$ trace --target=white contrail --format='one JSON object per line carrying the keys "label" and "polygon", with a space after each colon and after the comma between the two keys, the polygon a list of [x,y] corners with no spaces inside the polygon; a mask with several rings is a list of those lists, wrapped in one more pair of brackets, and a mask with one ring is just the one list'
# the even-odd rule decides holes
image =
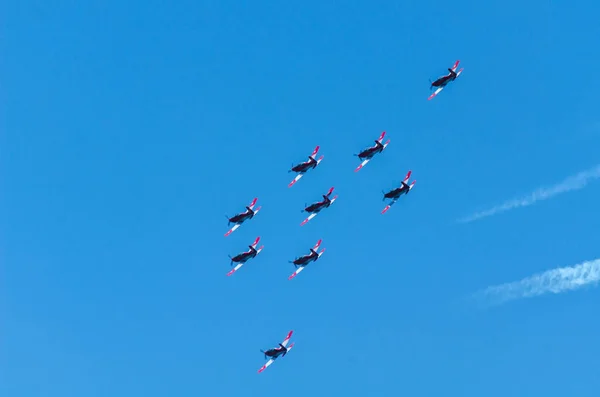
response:
{"label": "white contrail", "polygon": [[569,267],[558,268],[534,275],[519,281],[490,287],[477,294],[484,297],[492,304],[500,304],[512,300],[537,296],[548,293],[558,294],[564,292],[575,290],[587,285],[597,284],[600,280],[600,258],[590,261],[586,261],[582,263]]}
{"label": "white contrail", "polygon": [[583,188],[587,185],[589,181],[600,178],[600,164],[590,169],[569,177],[554,186],[539,188],[525,197],[508,201],[491,209],[476,213],[468,217],[458,220],[463,223],[469,222],[512,209],[531,205],[538,201],[548,199],[556,195]]}

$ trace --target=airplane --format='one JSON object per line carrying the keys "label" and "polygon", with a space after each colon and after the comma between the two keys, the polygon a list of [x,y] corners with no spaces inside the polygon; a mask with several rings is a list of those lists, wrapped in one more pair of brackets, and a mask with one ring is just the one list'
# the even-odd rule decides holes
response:
{"label": "airplane", "polygon": [[310,254],[305,255],[297,258],[293,261],[290,261],[290,263],[293,263],[297,270],[291,275],[290,275],[288,279],[291,280],[298,274],[311,262],[313,262],[319,259],[321,255],[326,251],[324,247],[318,254],[317,251],[322,241],[320,238],[314,247],[310,249]]}
{"label": "airplane", "polygon": [[289,347],[286,347],[293,333],[293,330],[290,330],[285,339],[279,344],[279,347],[273,348],[266,351],[260,350],[264,355],[266,360],[268,358],[270,359],[258,370],[258,374],[262,372],[269,366],[278,358],[283,357],[293,348],[294,344],[293,342]]}
{"label": "airplane", "polygon": [[461,68],[457,73],[456,70],[459,64],[460,60],[457,60],[452,68],[448,68],[449,74],[443,76],[438,78],[438,79],[431,83],[430,90],[437,86],[437,88],[428,98],[428,100],[431,100],[443,90],[447,84],[455,80],[462,72],[465,68]]}
{"label": "airplane", "polygon": [[237,214],[230,218],[227,215],[228,221],[228,227],[232,222],[236,224],[225,234],[225,238],[232,233],[240,227],[242,223],[243,223],[247,220],[251,219],[258,213],[261,208],[260,206],[254,210],[253,209],[257,201],[257,198],[253,198],[255,199],[246,207],[246,211],[242,213]]}
{"label": "airplane", "polygon": [[249,246],[249,250],[241,253],[233,257],[229,256],[231,260],[231,265],[238,263],[226,276],[230,276],[242,267],[248,260],[253,258],[257,256],[262,250],[265,246],[261,246],[258,250],[256,247],[260,239],[260,236],[256,238],[253,244]]}
{"label": "airplane", "polygon": [[323,195],[324,200],[312,204],[306,207],[302,212],[307,212],[311,214],[301,223],[301,226],[305,224],[316,216],[322,209],[327,208],[333,203],[334,203],[338,196],[337,195],[330,199],[329,197],[332,193],[335,187],[331,187],[326,195]]}
{"label": "airplane", "polygon": [[387,132],[383,131],[380,136],[375,142],[375,146],[370,147],[362,151],[358,154],[354,155],[358,157],[364,161],[353,171],[357,172],[361,169],[373,158],[375,154],[380,153],[385,149],[390,142],[389,138],[385,144],[381,143],[386,133]]}
{"label": "airplane", "polygon": [[412,172],[410,169],[405,177],[405,179],[401,182],[401,186],[393,189],[388,192],[383,192],[384,194],[383,200],[388,199],[393,200],[383,209],[381,213],[383,214],[388,211],[393,204],[398,200],[401,195],[408,194],[410,190],[415,186],[416,180],[415,180],[408,186],[408,182]]}
{"label": "airplane", "polygon": [[289,183],[288,188],[294,185],[297,181],[301,179],[308,170],[316,168],[324,158],[322,154],[318,160],[315,157],[319,150],[320,146],[316,146],[314,150],[307,161],[303,162],[292,167],[288,172],[296,172],[298,175]]}

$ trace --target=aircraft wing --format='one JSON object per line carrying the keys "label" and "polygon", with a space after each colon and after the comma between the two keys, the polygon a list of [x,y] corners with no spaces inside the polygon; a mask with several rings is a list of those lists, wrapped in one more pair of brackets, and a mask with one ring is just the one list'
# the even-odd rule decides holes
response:
{"label": "aircraft wing", "polygon": [[293,330],[291,330],[287,335],[283,341],[281,343],[284,347],[288,344],[291,337],[293,333]]}
{"label": "aircraft wing", "polygon": [[322,241],[322,239],[319,239],[318,241],[313,248],[313,250],[315,250],[316,251],[319,247]]}
{"label": "aircraft wing", "polygon": [[428,97],[428,100],[430,100],[432,99],[440,93],[444,88],[444,86],[442,86],[438,88]]}
{"label": "aircraft wing", "polygon": [[253,208],[257,201],[257,198],[254,198],[252,202],[250,203],[248,207],[251,209]]}

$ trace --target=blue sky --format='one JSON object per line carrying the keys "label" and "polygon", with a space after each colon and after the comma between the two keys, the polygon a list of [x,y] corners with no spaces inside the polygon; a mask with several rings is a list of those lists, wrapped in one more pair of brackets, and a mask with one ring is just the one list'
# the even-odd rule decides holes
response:
{"label": "blue sky", "polygon": [[[590,288],[482,309],[470,296],[488,286],[519,280],[539,272],[598,258],[600,181],[539,203],[462,225],[455,220],[597,165],[600,129],[596,92],[600,89],[597,16],[600,7],[596,1],[490,1],[352,2],[105,1],[85,2],[10,1],[3,4],[1,176],[1,267],[2,359],[0,363],[0,396],[250,396],[273,392],[292,396],[437,395],[460,396],[596,396],[600,386],[599,289]],[[256,372],[265,362],[259,350],[274,346],[293,328],[296,348],[259,376]],[[288,190],[290,164],[303,161],[318,143],[325,158],[319,167]],[[410,168],[418,184],[382,217],[381,191],[396,186]],[[384,129],[392,141],[386,151],[355,175],[356,152],[372,143]],[[289,260],[303,254],[321,237],[327,253],[291,282]],[[303,205],[317,200],[333,185],[340,199],[329,209],[301,228]],[[226,217],[239,211],[256,196],[263,212],[228,238]],[[430,102],[429,82],[459,59],[465,70],[460,78]],[[244,250],[259,235],[265,251],[230,278],[228,256]]]}

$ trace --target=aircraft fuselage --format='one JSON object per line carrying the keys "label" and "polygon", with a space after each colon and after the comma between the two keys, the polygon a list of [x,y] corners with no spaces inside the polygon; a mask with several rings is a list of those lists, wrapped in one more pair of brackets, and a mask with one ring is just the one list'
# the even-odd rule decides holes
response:
{"label": "aircraft fuselage", "polygon": [[235,256],[230,260],[234,261],[232,262],[243,263],[252,258],[256,256],[257,252],[254,248],[250,250],[242,253]]}
{"label": "aircraft fuselage", "polygon": [[286,352],[286,350],[282,348],[273,348],[275,349],[270,349],[265,352],[264,354],[269,357],[273,358],[277,358],[285,352]]}
{"label": "aircraft fuselage", "polygon": [[246,212],[238,214],[229,219],[229,222],[234,223],[241,223],[251,218],[255,214],[251,211],[246,211]]}
{"label": "aircraft fuselage", "polygon": [[408,186],[403,185],[404,186],[394,189],[389,192],[384,194],[384,198],[392,199],[396,199],[400,197],[401,195],[406,194],[407,194],[409,190]]}
{"label": "aircraft fuselage", "polygon": [[292,167],[291,171],[298,173],[302,173],[307,171],[307,170],[311,168],[315,168],[317,163],[316,160],[312,159],[308,160],[310,161],[304,162],[293,167]]}
{"label": "aircraft fuselage", "polygon": [[296,259],[292,262],[296,265],[305,265],[317,259],[319,254],[313,253],[306,255]]}
{"label": "aircraft fuselage", "polygon": [[312,204],[305,208],[305,211],[310,213],[315,212],[317,212],[321,210],[329,205],[329,201],[322,201],[320,202],[319,202]]}

